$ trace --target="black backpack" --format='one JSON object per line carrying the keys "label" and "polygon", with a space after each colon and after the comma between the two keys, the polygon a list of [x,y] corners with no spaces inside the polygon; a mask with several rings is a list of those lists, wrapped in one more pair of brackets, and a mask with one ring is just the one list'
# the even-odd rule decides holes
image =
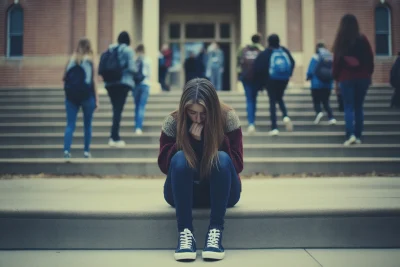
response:
{"label": "black backpack", "polygon": [[90,84],[85,83],[86,77],[86,73],[82,66],[78,64],[75,65],[66,72],[64,79],[64,87],[65,95],[66,99],[73,103],[77,105],[81,104],[84,101],[90,98],[93,93],[93,78]]}
{"label": "black backpack", "polygon": [[145,77],[143,73],[143,60],[141,59],[137,59],[135,63],[136,65],[136,70],[133,75],[133,78],[136,85],[140,84],[145,78]]}
{"label": "black backpack", "polygon": [[333,76],[332,72],[333,66],[333,60],[331,56],[325,56],[319,55],[318,62],[315,68],[315,74],[316,76],[321,82],[328,83],[333,81]]}
{"label": "black backpack", "polygon": [[241,68],[242,74],[242,78],[246,80],[252,81],[254,78],[254,71],[253,67],[254,63],[255,60],[262,51],[257,47],[248,45],[242,51],[240,61]]}
{"label": "black backpack", "polygon": [[120,46],[118,46],[112,49],[108,49],[104,52],[103,52],[101,56],[98,70],[98,74],[102,77],[105,82],[117,82],[121,80],[123,73],[123,68],[120,63],[118,50]]}

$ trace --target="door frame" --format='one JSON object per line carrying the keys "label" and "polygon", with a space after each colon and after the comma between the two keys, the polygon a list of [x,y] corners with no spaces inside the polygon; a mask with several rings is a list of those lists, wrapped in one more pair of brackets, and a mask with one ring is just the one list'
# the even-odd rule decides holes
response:
{"label": "door frame", "polygon": [[[184,50],[183,48],[185,43],[194,42],[211,42],[213,41],[226,43],[230,43],[230,56],[229,54],[231,65],[229,70],[230,72],[230,84],[231,86],[230,91],[235,90],[237,81],[236,69],[237,63],[236,53],[237,49],[237,35],[236,16],[233,14],[190,14],[184,13],[186,14],[164,14],[161,24],[161,37],[162,43],[179,43],[180,45],[181,60],[184,60]],[[216,38],[205,39],[185,38],[185,23],[212,23],[216,26],[215,31]],[[180,38],[174,39],[169,38],[169,25],[172,23],[180,23]],[[220,38],[220,29],[219,25],[222,23],[226,23],[230,24],[230,38]],[[180,84],[184,85],[184,71],[181,67],[180,74]]]}

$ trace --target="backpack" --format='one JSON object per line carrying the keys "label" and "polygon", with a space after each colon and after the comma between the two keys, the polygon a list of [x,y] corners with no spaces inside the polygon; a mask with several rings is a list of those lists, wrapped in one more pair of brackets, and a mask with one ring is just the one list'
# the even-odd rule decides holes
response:
{"label": "backpack", "polygon": [[243,79],[248,80],[253,80],[254,78],[254,62],[255,60],[262,51],[257,47],[248,45],[242,51],[240,61],[241,69],[242,73],[241,74]]}
{"label": "backpack", "polygon": [[66,73],[64,79],[64,88],[66,99],[71,102],[77,105],[90,98],[93,92],[93,87],[92,89],[93,81],[90,85],[85,82],[86,78],[86,73],[81,65],[76,64],[76,65],[69,69]]}
{"label": "backpack", "polygon": [[98,74],[102,77],[105,82],[117,82],[121,80],[123,72],[123,66],[121,66],[118,52],[119,46],[116,47],[112,49],[108,49],[104,52],[103,52],[101,56],[99,65]]}
{"label": "backpack", "polygon": [[333,81],[333,76],[332,72],[333,66],[333,60],[331,55],[325,55],[319,54],[317,65],[316,65],[314,73],[317,78],[322,82],[324,83],[328,83]]}
{"label": "backpack", "polygon": [[290,59],[288,55],[282,48],[278,48],[273,50],[271,55],[270,62],[270,66],[269,71],[270,79],[275,80],[289,80],[292,74],[292,65]]}
{"label": "backpack", "polygon": [[133,78],[136,85],[140,84],[145,78],[145,77],[143,73],[143,60],[141,59],[137,59],[135,62],[136,66],[136,70],[133,75]]}

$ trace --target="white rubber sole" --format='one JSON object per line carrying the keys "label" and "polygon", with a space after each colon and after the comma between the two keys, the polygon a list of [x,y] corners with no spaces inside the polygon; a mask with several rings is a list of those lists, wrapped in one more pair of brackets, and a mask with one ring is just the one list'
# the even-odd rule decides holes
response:
{"label": "white rubber sole", "polygon": [[224,259],[225,255],[225,252],[217,252],[207,251],[203,251],[202,254],[202,258],[205,259],[216,260],[220,260]]}
{"label": "white rubber sole", "polygon": [[195,260],[197,255],[197,253],[195,252],[184,252],[180,253],[174,253],[174,256],[175,260],[179,261],[182,260]]}

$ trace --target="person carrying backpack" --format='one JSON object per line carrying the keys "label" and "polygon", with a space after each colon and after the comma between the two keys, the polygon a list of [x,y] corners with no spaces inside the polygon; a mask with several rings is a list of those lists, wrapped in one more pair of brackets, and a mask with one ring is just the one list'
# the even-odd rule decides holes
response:
{"label": "person carrying backpack", "polygon": [[90,40],[86,38],[79,39],[79,41],[75,52],[67,64],[63,79],[64,82],[65,100],[67,123],[64,135],[64,158],[68,159],[71,158],[71,147],[73,135],[75,129],[78,111],[82,106],[84,123],[84,158],[91,158],[90,150],[90,146],[92,134],[92,120],[94,111],[99,107],[99,99],[97,89],[94,81],[93,52],[91,45]]}
{"label": "person carrying backpack", "polygon": [[102,76],[105,83],[105,87],[111,102],[113,111],[113,118],[110,138],[108,144],[113,147],[124,147],[126,144],[120,137],[119,133],[121,117],[128,93],[130,91],[134,88],[135,84],[134,79],[135,65],[134,56],[134,52],[130,45],[130,38],[128,33],[124,31],[119,34],[117,42],[119,43],[110,45],[108,49],[101,55],[98,74]]}
{"label": "person carrying backpack", "polygon": [[391,107],[400,108],[400,51],[398,54],[398,57],[391,69],[390,82],[391,86],[395,88],[395,89],[391,102]]}
{"label": "person carrying backpack", "polygon": [[239,75],[239,79],[242,83],[244,88],[246,99],[247,114],[248,124],[248,132],[251,133],[255,132],[255,120],[257,96],[260,86],[258,86],[255,80],[253,66],[255,60],[258,56],[265,48],[260,44],[261,38],[261,34],[254,34],[251,39],[253,43],[244,47],[239,50],[238,55]]}
{"label": "person carrying backpack", "polygon": [[314,107],[316,113],[316,117],[313,124],[318,124],[324,115],[321,110],[321,104],[323,105],[328,115],[329,124],[332,125],[336,124],[336,120],[334,119],[332,110],[329,103],[329,100],[333,86],[332,68],[333,60],[332,54],[326,49],[324,43],[318,43],[316,46],[316,54],[312,57],[308,68],[307,75],[307,81],[311,79],[311,91]]}
{"label": "person carrying backpack", "polygon": [[139,135],[143,133],[142,129],[145,111],[146,106],[149,95],[150,88],[151,68],[151,63],[150,59],[145,54],[145,47],[141,44],[136,47],[137,58],[135,62],[136,68],[134,75],[135,86],[132,93],[134,99],[135,107],[135,133]]}
{"label": "person carrying backpack", "polygon": [[280,40],[278,35],[273,34],[268,37],[268,46],[256,59],[254,63],[254,70],[256,82],[262,86],[266,87],[268,93],[270,106],[271,128],[269,135],[274,136],[280,135],[277,125],[276,110],[276,103],[279,104],[283,117],[283,121],[285,124],[287,131],[293,131],[293,125],[288,115],[287,110],[283,98],[284,92],[293,73],[295,65],[295,62],[290,52],[287,48],[280,46]]}

